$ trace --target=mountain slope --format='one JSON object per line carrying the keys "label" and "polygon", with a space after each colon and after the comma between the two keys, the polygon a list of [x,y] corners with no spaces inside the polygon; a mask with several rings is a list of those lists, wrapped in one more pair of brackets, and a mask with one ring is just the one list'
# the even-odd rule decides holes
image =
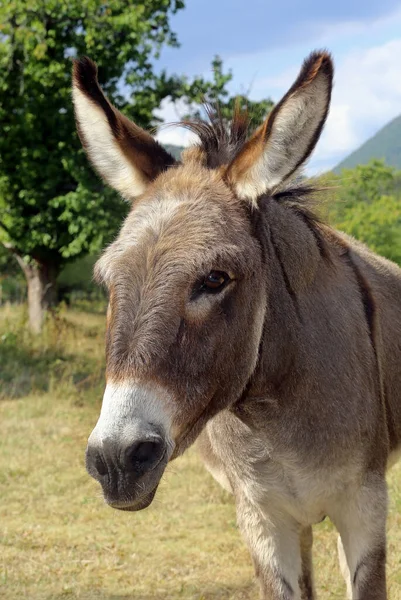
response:
{"label": "mountain slope", "polygon": [[177,160],[180,160],[181,154],[184,149],[184,147],[174,145],[170,144],[164,144],[164,148]]}
{"label": "mountain slope", "polygon": [[335,167],[334,172],[338,173],[344,168],[352,168],[360,164],[367,164],[372,158],[383,159],[387,165],[401,169],[401,114],[381,129],[372,137]]}

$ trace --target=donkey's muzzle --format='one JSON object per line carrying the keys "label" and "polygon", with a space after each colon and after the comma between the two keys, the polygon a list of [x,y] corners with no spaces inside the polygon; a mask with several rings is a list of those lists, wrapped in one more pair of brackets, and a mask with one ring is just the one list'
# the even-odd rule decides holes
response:
{"label": "donkey's muzzle", "polygon": [[105,442],[100,445],[88,445],[86,453],[86,466],[88,473],[101,484],[106,502],[114,508],[125,510],[139,510],[149,505],[153,498],[159,482],[168,461],[167,445],[161,437],[156,435],[151,438],[137,440],[123,447],[114,442]]}

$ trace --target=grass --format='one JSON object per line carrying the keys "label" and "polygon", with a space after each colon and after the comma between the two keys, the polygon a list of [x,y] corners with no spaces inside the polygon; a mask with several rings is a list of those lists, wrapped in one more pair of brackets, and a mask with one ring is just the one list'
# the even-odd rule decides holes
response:
{"label": "grass", "polygon": [[[86,474],[83,462],[86,439],[98,416],[103,383],[103,316],[73,311],[63,311],[47,325],[39,341],[26,333],[24,312],[13,308],[0,311],[0,539],[0,598],[38,600],[80,599],[91,600],[175,600],[248,600],[258,597],[250,559],[236,527],[234,506],[231,497],[222,490],[204,470],[193,449],[171,465],[163,480],[153,505],[145,512],[129,514],[111,510],[103,504],[97,485]],[[336,534],[328,521],[315,528],[314,558],[319,598],[328,600],[345,597],[336,557]],[[388,524],[388,567],[390,600],[401,600],[401,463],[390,474],[390,512]]]}

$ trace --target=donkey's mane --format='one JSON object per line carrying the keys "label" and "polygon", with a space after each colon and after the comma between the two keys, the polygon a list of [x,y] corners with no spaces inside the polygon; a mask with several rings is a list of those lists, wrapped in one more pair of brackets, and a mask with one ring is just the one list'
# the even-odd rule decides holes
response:
{"label": "donkey's mane", "polygon": [[184,120],[178,124],[184,127],[198,136],[200,142],[200,146],[206,157],[206,166],[213,169],[229,163],[235,158],[250,135],[256,128],[252,123],[252,118],[247,108],[243,108],[239,103],[236,103],[231,120],[227,121],[223,116],[219,104],[204,103],[203,107],[206,113],[207,119],[198,118],[191,120]]}
{"label": "donkey's mane", "polygon": [[[184,127],[198,136],[200,149],[204,155],[205,164],[208,168],[213,169],[231,163],[240,152],[244,144],[257,128],[255,121],[247,108],[242,107],[238,101],[234,108],[232,119],[228,121],[224,118],[220,106],[208,103],[203,104],[207,119],[198,118],[191,120],[184,120],[178,124]],[[327,226],[319,213],[319,205],[322,201],[317,199],[318,192],[324,191],[321,187],[315,185],[298,174],[296,178],[292,177],[281,186],[280,190],[272,194],[269,198],[291,209],[302,219],[312,232],[316,239],[322,254],[326,254],[327,246],[322,230],[323,225]]]}

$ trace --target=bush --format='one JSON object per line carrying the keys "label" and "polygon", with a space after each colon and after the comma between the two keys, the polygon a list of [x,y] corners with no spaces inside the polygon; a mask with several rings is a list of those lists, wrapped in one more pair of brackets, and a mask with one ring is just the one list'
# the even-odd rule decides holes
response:
{"label": "bush", "polygon": [[367,244],[374,251],[401,265],[401,173],[392,168],[385,165],[382,161],[375,160],[366,165],[361,165],[353,169],[344,169],[339,177],[333,176],[334,182],[338,184],[338,188],[335,201],[330,207],[330,221],[337,228]]}

